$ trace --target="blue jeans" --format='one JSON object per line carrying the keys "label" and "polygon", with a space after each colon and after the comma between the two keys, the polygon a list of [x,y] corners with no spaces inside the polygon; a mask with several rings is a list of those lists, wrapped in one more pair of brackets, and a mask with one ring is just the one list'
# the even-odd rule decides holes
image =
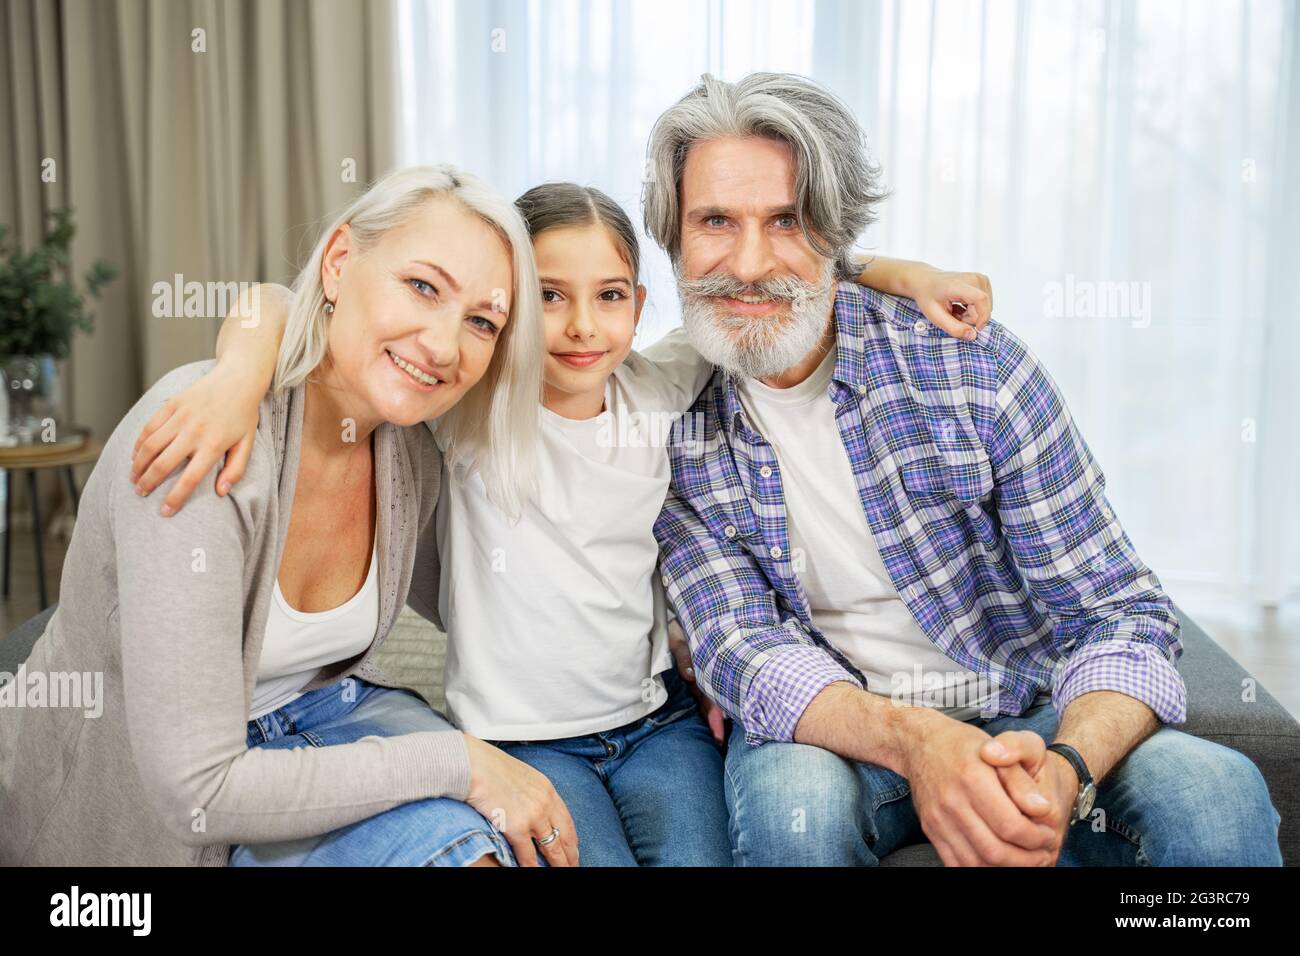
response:
{"label": "blue jeans", "polygon": [[[1137,747],[1100,784],[1091,819],[1072,825],[1057,861],[1059,865],[1280,866],[1279,815],[1272,805],[1265,781],[1253,762],[1235,750],[1164,726]],[[848,760],[820,747],[774,741],[752,748],[744,744],[742,727],[734,725],[726,759],[726,796],[731,815],[731,835],[736,865],[873,865],[898,848],[925,840],[906,779],[884,767]],[[1022,715],[970,721],[993,736],[1009,730],[1031,730],[1050,742],[1059,722],[1051,702],[1038,702]]]}
{"label": "blue jeans", "polygon": [[[491,852],[503,866],[516,862],[507,842],[484,817],[466,803],[451,798],[432,798],[409,802],[334,831],[307,838],[281,842],[233,845],[228,864],[232,866],[463,866]],[[265,748],[323,747],[353,742],[365,736],[395,736],[412,732],[456,729],[414,692],[377,686],[352,677],[341,682],[313,690],[248,724],[247,746]]]}
{"label": "blue jeans", "polygon": [[730,866],[732,860],[722,779],[722,756],[699,712],[688,687],[671,668],[663,674],[669,696],[665,703],[650,715],[615,729],[589,735],[545,741],[494,741],[497,746],[546,775],[565,803],[577,829],[580,866]]}

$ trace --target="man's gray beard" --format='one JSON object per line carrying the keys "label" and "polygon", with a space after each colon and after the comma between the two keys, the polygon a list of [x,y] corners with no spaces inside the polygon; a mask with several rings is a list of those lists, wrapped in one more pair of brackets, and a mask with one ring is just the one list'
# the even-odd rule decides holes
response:
{"label": "man's gray beard", "polygon": [[[821,341],[829,322],[836,284],[833,263],[827,260],[820,283],[812,283],[786,276],[747,285],[726,274],[715,274],[692,280],[678,275],[678,288],[686,334],[690,343],[706,360],[735,374],[758,379],[776,376],[800,363]],[[766,294],[789,301],[790,317],[777,325],[775,317],[737,315],[722,311],[716,297],[734,297],[740,294]]]}

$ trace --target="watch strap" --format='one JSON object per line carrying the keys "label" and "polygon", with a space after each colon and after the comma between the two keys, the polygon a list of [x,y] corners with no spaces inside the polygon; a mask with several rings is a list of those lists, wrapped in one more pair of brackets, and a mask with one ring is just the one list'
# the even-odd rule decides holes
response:
{"label": "watch strap", "polygon": [[1077,775],[1081,789],[1094,782],[1085,762],[1077,750],[1067,744],[1059,743],[1053,743],[1048,745],[1046,749],[1057,753],[1066,759],[1071,764]]}

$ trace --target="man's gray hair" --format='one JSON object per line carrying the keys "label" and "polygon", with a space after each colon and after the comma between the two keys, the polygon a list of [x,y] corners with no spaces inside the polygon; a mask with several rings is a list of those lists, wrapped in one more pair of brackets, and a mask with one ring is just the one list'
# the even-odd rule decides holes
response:
{"label": "man's gray hair", "polygon": [[849,107],[827,89],[800,75],[758,72],[731,84],[704,73],[699,84],[660,116],[651,133],[648,149],[647,177],[643,189],[643,211],[647,231],[667,252],[674,265],[679,261],[681,233],[681,180],[687,154],[693,143],[726,137],[760,136],[782,140],[792,147],[796,164],[795,201],[799,224],[815,251],[834,262],[840,278],[852,278],[861,270],[850,254],[862,231],[875,220],[872,208],[886,196],[880,185],[880,169],[870,161],[863,132]]}

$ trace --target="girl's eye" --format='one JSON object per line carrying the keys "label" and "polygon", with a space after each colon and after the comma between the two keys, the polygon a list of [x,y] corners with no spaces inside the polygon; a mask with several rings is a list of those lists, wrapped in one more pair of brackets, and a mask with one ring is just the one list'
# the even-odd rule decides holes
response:
{"label": "girl's eye", "polygon": [[626,294],[620,290],[611,288],[603,291],[599,296],[606,301],[618,301],[627,298]]}
{"label": "girl's eye", "polygon": [[544,303],[556,302],[560,301],[558,292],[553,289],[542,289],[542,298]]}
{"label": "girl's eye", "polygon": [[430,283],[418,278],[412,278],[407,281],[420,295],[437,297],[437,290]]}
{"label": "girl's eye", "polygon": [[490,320],[482,316],[473,315],[468,317],[470,322],[483,331],[494,336],[499,332],[498,327]]}

